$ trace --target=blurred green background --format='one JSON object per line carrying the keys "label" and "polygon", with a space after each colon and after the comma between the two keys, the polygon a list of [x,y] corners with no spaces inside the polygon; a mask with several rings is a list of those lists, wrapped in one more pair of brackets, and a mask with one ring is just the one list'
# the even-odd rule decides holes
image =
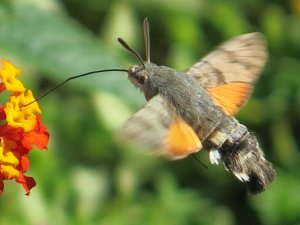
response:
{"label": "blurred green background", "polygon": [[115,132],[127,118],[145,103],[142,94],[130,84],[125,73],[112,73],[100,74],[75,80],[40,101],[44,123],[49,127],[51,134],[49,149],[43,152],[35,150],[30,153],[31,167],[27,174],[36,178],[37,184],[29,197],[25,196],[22,187],[12,181],[5,182],[5,192],[0,198],[0,225],[11,225],[94,224],[98,225],[165,224],[177,225],[188,224],[216,224],[220,225],[241,224],[273,225],[280,224],[300,224],[300,169],[299,165],[300,99],[300,0],[273,1],[269,0],[172,0],[123,0],[0,0],[0,56],[10,60],[23,70],[22,79],[28,88],[33,89],[37,97],[70,76],[98,69],[113,68],[126,68],[137,63],[136,59],[117,43],[116,39],[121,36],[138,52],[143,53],[142,19],[148,16],[151,30],[151,57],[153,62],[182,70],[195,62],[219,43],[239,34],[256,31],[264,32],[269,45],[269,60],[249,102],[236,117],[255,133],[268,159],[273,162],[278,175],[273,183],[264,193],[254,196],[247,193],[245,186],[219,166],[210,166],[206,150],[197,155],[210,169],[205,169],[190,158],[178,161],[169,161],[133,151],[119,144],[115,139]]}

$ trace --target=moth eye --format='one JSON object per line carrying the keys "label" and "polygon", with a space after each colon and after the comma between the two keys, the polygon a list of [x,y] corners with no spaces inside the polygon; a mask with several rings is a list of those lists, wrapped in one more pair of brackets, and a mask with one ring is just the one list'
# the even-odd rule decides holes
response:
{"label": "moth eye", "polygon": [[144,74],[138,74],[136,77],[136,79],[139,83],[143,85],[144,84],[146,79],[146,75]]}

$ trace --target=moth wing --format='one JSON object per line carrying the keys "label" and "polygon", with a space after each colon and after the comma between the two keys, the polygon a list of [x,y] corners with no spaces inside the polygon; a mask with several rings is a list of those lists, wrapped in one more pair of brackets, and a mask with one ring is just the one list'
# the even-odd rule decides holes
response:
{"label": "moth wing", "polygon": [[185,157],[202,149],[202,144],[195,132],[193,130],[184,120],[177,116],[174,116],[173,119],[170,124],[168,129],[167,140],[168,146],[167,148],[171,154],[171,158],[176,159],[184,158]]}
{"label": "moth wing", "polygon": [[155,96],[147,102],[147,104],[126,121],[119,131],[118,135],[122,140],[127,141],[138,147],[141,147],[150,151],[155,154],[166,156],[171,159],[176,159],[183,158],[195,152],[199,151],[202,147],[202,145],[199,139],[191,127],[184,122],[168,105],[166,101],[160,96]]}
{"label": "moth wing", "polygon": [[223,109],[226,114],[233,115],[238,112],[238,111],[248,98],[252,91],[252,84],[256,81],[266,62],[267,58],[266,44],[263,35],[259,33],[249,33],[237,37],[222,44],[212,52],[190,67],[185,71],[187,75],[194,77],[198,83],[205,87],[215,103]]}

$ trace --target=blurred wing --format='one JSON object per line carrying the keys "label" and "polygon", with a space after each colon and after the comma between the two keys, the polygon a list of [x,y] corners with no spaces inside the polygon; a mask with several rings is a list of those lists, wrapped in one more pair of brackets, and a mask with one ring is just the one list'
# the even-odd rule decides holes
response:
{"label": "blurred wing", "polygon": [[167,102],[160,96],[155,96],[140,110],[127,120],[118,133],[120,138],[144,149],[151,150],[153,153],[166,156],[172,159],[177,159],[185,157],[195,152],[199,151],[202,147],[202,145],[199,139],[192,129],[182,119],[177,116],[167,104]]}
{"label": "blurred wing", "polygon": [[222,44],[209,54],[186,70],[186,74],[194,77],[198,83],[205,87],[215,103],[221,107],[227,115],[231,115],[235,114],[247,100],[252,91],[252,85],[257,79],[267,60],[266,44],[263,36],[259,33],[251,33],[239,36]]}

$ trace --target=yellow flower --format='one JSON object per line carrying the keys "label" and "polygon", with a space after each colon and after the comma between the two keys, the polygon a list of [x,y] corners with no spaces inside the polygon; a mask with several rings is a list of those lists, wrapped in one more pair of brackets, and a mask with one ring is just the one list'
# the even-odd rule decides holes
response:
{"label": "yellow flower", "polygon": [[4,67],[0,69],[0,77],[5,86],[8,91],[18,92],[22,92],[26,90],[25,89],[21,81],[20,81],[15,78],[21,74],[21,70],[16,67],[8,61],[1,59],[1,62],[3,66]]}
{"label": "yellow flower", "polygon": [[12,152],[12,148],[16,147],[16,146],[13,142],[9,141],[4,141],[4,139],[0,137],[0,174],[6,178],[4,179],[10,179],[18,177],[20,173],[18,169],[15,168],[19,165],[19,161],[17,157],[13,151]]}
{"label": "yellow flower", "polygon": [[41,113],[41,111],[37,103],[35,102],[34,102],[27,106],[25,105],[35,100],[32,93],[29,89],[26,94],[26,92],[24,92],[16,96],[10,96],[9,98],[9,102],[7,102],[5,108],[4,108],[6,115],[7,124],[15,128],[23,128],[25,132],[32,131],[36,124],[36,113]]}

